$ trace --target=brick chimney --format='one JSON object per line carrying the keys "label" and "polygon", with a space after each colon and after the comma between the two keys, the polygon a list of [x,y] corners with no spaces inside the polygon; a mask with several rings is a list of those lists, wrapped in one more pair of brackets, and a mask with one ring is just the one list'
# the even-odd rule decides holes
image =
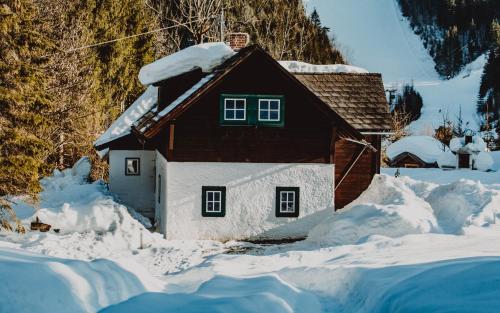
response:
{"label": "brick chimney", "polygon": [[237,51],[243,48],[249,43],[250,39],[250,37],[248,33],[230,33],[226,35],[229,41],[229,45],[233,50]]}

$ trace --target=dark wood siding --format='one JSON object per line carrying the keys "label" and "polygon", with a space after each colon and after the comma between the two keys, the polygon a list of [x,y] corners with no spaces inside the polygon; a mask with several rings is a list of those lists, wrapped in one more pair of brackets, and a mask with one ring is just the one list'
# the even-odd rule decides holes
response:
{"label": "dark wood siding", "polygon": [[[280,163],[330,163],[330,145],[332,133],[332,125],[328,117],[314,105],[307,102],[306,97],[300,92],[296,88],[285,75],[265,59],[251,56],[248,61],[240,65],[239,69],[231,72],[220,85],[213,89],[202,99],[195,103],[174,122],[175,126],[173,150],[168,154],[169,127],[165,127],[158,136],[161,143],[161,152],[171,161],[235,162]],[[250,94],[283,95],[285,100],[285,119],[283,128],[260,126],[221,126],[219,122],[219,98],[221,94]]]}
{"label": "dark wood siding", "polygon": [[[381,139],[379,135],[366,136],[366,140],[372,144],[377,150],[377,152],[367,149],[363,153],[359,160],[355,164],[348,174],[335,191],[335,206],[336,210],[340,209],[354,200],[368,187],[372,180],[374,175],[380,173],[380,151]],[[335,185],[339,184],[341,178],[346,172],[348,168],[363,149],[362,145],[344,140],[340,140],[336,142],[335,153]]]}

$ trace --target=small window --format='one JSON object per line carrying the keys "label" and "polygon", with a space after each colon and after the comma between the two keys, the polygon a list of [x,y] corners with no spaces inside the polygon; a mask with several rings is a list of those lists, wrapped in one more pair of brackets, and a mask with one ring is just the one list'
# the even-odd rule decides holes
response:
{"label": "small window", "polygon": [[126,158],[125,161],[125,175],[130,176],[139,176],[140,174],[140,158]]}
{"label": "small window", "polygon": [[280,121],[280,100],[278,99],[259,99],[258,114],[258,120],[261,121],[272,121],[276,122]]}
{"label": "small window", "polygon": [[225,207],[226,187],[222,187],[202,186],[202,216],[207,217],[225,217]]}
{"label": "small window", "polygon": [[224,99],[224,119],[230,121],[245,121],[246,119],[246,99],[231,99],[228,98]]}
{"label": "small window", "polygon": [[276,217],[299,217],[299,201],[300,189],[297,187],[276,187]]}

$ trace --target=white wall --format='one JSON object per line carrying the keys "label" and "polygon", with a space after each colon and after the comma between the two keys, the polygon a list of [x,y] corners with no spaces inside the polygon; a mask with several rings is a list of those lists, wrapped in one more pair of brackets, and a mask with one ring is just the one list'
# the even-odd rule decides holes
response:
{"label": "white wall", "polygon": [[[310,228],[314,226],[327,215],[334,213],[334,166],[330,164],[272,164],[250,163],[194,163],[168,162],[166,170],[167,176],[167,206],[163,205],[163,210],[167,217],[162,232],[166,232],[168,239],[211,239],[224,241],[234,239],[274,239],[305,236]],[[296,218],[276,218],[275,213],[275,190],[276,186],[291,187],[300,187],[300,216]],[[202,217],[201,212],[202,186],[226,186],[226,217]]]}
{"label": "white wall", "polygon": [[[109,153],[109,185],[110,191],[117,195],[123,203],[132,207],[147,216],[154,214],[155,202],[155,152],[143,150],[111,150]],[[140,158],[140,176],[129,176],[125,175],[125,158]]]}

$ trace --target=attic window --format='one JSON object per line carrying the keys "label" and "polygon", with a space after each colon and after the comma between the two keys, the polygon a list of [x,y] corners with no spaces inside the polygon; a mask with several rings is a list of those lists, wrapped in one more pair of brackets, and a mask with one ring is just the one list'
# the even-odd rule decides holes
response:
{"label": "attic window", "polygon": [[259,99],[258,112],[258,120],[261,121],[271,121],[276,122],[280,121],[280,99]]}
{"label": "attic window", "polygon": [[225,217],[225,205],[226,187],[202,186],[202,217]]}
{"label": "attic window", "polygon": [[228,98],[224,99],[224,119],[228,121],[245,121],[246,119],[246,99],[237,99]]}
{"label": "attic window", "polygon": [[125,158],[125,175],[128,176],[139,176],[140,174],[140,158]]}
{"label": "attic window", "polygon": [[276,217],[299,217],[299,203],[300,187],[276,187]]}

